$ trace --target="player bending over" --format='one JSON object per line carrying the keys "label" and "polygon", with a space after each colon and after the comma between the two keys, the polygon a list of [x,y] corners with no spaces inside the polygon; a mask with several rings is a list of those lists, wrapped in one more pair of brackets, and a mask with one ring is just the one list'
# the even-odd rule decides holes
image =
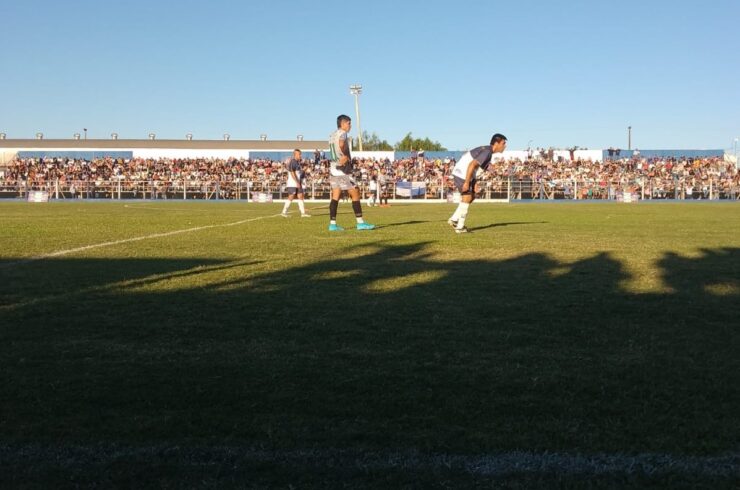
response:
{"label": "player bending over", "polygon": [[285,203],[281,215],[284,217],[290,217],[287,213],[290,205],[295,196],[298,198],[297,204],[301,213],[301,217],[306,218],[311,216],[307,214],[305,209],[303,185],[305,173],[302,168],[301,163],[302,163],[301,150],[295,149],[292,157],[287,166],[288,174],[286,189],[288,195],[288,199]]}
{"label": "player bending over", "polygon": [[352,176],[353,167],[349,148],[348,133],[351,128],[351,117],[341,114],[337,119],[337,130],[330,135],[329,146],[331,155],[330,174],[331,193],[330,210],[330,220],[329,231],[343,231],[344,229],[336,224],[336,218],[339,200],[342,191],[347,191],[352,201],[352,206],[357,220],[357,230],[372,230],[376,226],[364,222],[362,215],[362,209],[360,199],[360,191]]}
{"label": "player bending over", "polygon": [[489,167],[493,154],[503,152],[506,147],[507,139],[504,135],[497,133],[492,136],[490,145],[477,147],[465,153],[456,164],[452,172],[456,189],[461,193],[461,201],[454,213],[448,220],[448,224],[455,228],[456,233],[467,233],[468,231],[465,225],[469,207],[475,198],[476,173],[479,168],[485,170]]}

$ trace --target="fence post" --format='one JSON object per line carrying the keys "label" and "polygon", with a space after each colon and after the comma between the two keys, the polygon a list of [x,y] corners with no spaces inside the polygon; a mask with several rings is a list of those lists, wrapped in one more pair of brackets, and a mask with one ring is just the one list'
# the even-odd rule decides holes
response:
{"label": "fence post", "polygon": [[59,181],[58,176],[55,180],[55,199],[59,200]]}
{"label": "fence post", "polygon": [[674,180],[673,178],[674,184],[674,200],[678,200],[678,181],[677,177],[674,176]]}

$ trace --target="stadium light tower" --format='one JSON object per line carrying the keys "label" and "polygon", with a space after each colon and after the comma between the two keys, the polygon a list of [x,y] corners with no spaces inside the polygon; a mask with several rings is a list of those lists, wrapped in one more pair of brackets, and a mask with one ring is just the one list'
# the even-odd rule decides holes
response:
{"label": "stadium light tower", "polygon": [[359,103],[359,96],[362,92],[362,85],[358,84],[354,84],[349,87],[350,89],[350,93],[355,96],[355,103],[357,123],[358,135],[358,139],[359,151],[363,151],[363,146],[361,124],[360,118]]}
{"label": "stadium light tower", "polygon": [[628,126],[628,150],[631,150],[631,135],[632,127],[630,126]]}
{"label": "stadium light tower", "polygon": [[736,162],[736,168],[740,168],[740,162],[738,162],[738,155],[737,150],[738,142],[739,138],[737,136],[734,140],[734,154]]}

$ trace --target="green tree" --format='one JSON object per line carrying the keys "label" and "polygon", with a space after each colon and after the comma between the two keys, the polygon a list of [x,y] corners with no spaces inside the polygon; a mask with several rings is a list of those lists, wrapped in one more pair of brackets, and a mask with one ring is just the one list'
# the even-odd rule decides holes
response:
{"label": "green tree", "polygon": [[[393,151],[393,146],[385,140],[381,140],[379,136],[374,132],[370,134],[366,131],[362,131],[363,151]],[[353,138],[353,148],[357,151],[359,148],[359,143],[358,138]]]}
{"label": "green tree", "polygon": [[431,141],[428,137],[423,139],[415,138],[413,137],[410,131],[401,141],[397,142],[393,149],[403,151],[421,150],[428,151],[446,151],[447,149],[442,144],[437,141]]}

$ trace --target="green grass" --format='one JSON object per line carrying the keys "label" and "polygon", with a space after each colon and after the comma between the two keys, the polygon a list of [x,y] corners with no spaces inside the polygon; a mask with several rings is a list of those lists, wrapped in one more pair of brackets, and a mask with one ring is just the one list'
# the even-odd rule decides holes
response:
{"label": "green grass", "polygon": [[[370,232],[328,233],[325,205],[310,219],[274,217],[281,206],[228,203],[0,203],[0,486],[103,486],[406,487],[489,487],[492,481],[518,488],[565,486],[731,487],[737,482],[740,399],[740,207],[734,203],[680,204],[473,204],[468,221],[472,234],[456,236],[445,222],[453,205],[415,205],[365,209],[366,219],[380,227]],[[346,451],[353,455],[415,454],[423,461],[441,455],[478,456],[515,453],[582,455],[662,455],[676,459],[730,456],[729,473],[717,476],[679,471],[589,474],[515,471],[492,476],[455,467],[332,465]],[[210,228],[87,249],[50,258],[39,258],[61,250],[205,226]],[[340,203],[339,224],[350,228],[354,220],[348,203]],[[255,450],[271,451],[271,458],[254,458]],[[295,451],[314,451],[314,458],[298,458]]]}

